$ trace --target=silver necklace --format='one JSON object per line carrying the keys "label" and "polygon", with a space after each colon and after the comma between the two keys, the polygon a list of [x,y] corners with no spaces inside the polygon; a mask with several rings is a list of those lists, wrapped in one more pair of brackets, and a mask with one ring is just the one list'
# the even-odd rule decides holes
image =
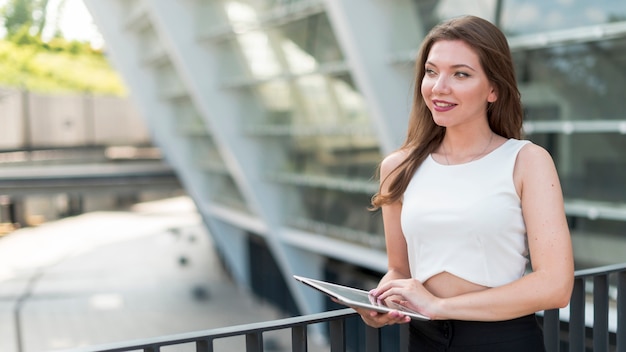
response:
{"label": "silver necklace", "polygon": [[[487,144],[484,148],[481,153],[476,155],[475,157],[468,161],[466,162],[468,163],[473,161],[477,159],[485,153],[490,145],[492,141],[494,133],[490,133],[490,138]],[[450,165],[450,163],[448,159],[448,154],[446,150],[445,146],[442,142],[442,147],[447,165]]]}

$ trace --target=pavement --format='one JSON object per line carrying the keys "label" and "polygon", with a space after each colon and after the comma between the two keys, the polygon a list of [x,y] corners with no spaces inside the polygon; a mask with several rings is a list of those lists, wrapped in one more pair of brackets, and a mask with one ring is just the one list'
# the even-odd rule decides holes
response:
{"label": "pavement", "polygon": [[[281,312],[235,285],[221,267],[209,236],[191,200],[186,197],[138,204],[129,211],[89,213],[15,231],[0,239],[0,352],[58,351],[115,342],[140,339],[283,318]],[[283,331],[264,336],[267,351],[290,351],[290,331]],[[216,340],[215,351],[245,351],[245,340],[241,338]],[[195,346],[168,347],[167,352],[193,351]]]}

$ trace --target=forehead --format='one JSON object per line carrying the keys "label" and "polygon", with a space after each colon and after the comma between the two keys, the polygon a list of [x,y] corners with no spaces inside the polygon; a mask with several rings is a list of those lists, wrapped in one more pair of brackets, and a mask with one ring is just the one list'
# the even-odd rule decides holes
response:
{"label": "forehead", "polygon": [[480,60],[476,51],[465,42],[461,40],[440,40],[433,43],[427,56],[427,62],[437,65],[468,65],[476,69],[480,69]]}

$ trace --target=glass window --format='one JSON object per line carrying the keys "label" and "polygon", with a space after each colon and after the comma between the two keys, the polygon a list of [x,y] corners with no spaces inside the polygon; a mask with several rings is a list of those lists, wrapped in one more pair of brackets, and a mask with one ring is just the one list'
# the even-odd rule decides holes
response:
{"label": "glass window", "polygon": [[509,35],[517,35],[572,28],[621,21],[626,21],[626,1],[620,0],[596,0],[592,1],[582,0],[555,1],[535,0],[509,0],[503,1],[502,12],[502,29]]}
{"label": "glass window", "polygon": [[322,64],[326,62],[334,62],[343,61],[343,56],[332,29],[326,14],[320,13],[297,21],[291,22],[279,28],[277,36],[282,37],[281,46],[291,71],[295,73],[310,71],[315,69],[318,64]]}
{"label": "glass window", "polygon": [[622,39],[548,48],[527,52],[515,53],[514,58],[524,105],[529,110],[527,120],[626,120],[626,100],[623,93],[626,82],[626,38]]}
{"label": "glass window", "polygon": [[212,199],[217,202],[222,204],[227,207],[231,207],[250,213],[247,204],[234,181],[230,175],[223,174],[221,175],[214,174],[211,178]]}
{"label": "glass window", "polygon": [[362,194],[354,194],[331,190],[314,188],[301,188],[300,193],[303,200],[303,209],[299,210],[301,214],[293,214],[291,224],[300,228],[333,237],[353,241],[376,248],[383,249],[384,243],[381,213],[367,211],[370,196]]}
{"label": "glass window", "polygon": [[[599,0],[595,1],[579,0],[557,1],[531,0],[483,0],[477,1],[455,0],[415,0],[420,21],[427,31],[442,20],[449,18],[467,14],[477,15],[495,23],[499,18],[501,28],[509,35],[520,35],[592,25],[622,21],[626,21],[626,2],[622,0]],[[501,3],[498,15],[498,2]]]}
{"label": "glass window", "polygon": [[626,149],[626,136],[618,133],[603,133],[553,134],[533,134],[527,137],[536,143],[545,147],[553,156],[558,169],[562,184],[565,198],[622,203],[626,202],[626,154],[622,152]]}
{"label": "glass window", "polygon": [[497,0],[476,0],[472,1],[462,0],[414,0],[416,4],[416,8],[420,20],[419,21],[423,26],[424,33],[426,33],[433,27],[440,22],[446,19],[469,14],[478,16],[486,19],[490,21],[495,22]]}

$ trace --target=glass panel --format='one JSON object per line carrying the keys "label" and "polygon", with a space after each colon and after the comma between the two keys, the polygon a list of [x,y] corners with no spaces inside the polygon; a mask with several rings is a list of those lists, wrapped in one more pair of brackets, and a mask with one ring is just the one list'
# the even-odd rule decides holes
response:
{"label": "glass panel", "polygon": [[254,78],[265,78],[277,75],[283,72],[269,37],[264,31],[258,30],[246,30],[249,28],[254,28],[261,23],[257,12],[250,6],[244,3],[236,1],[227,1],[225,4],[226,14],[235,32],[242,32],[236,36],[236,40],[239,45],[239,49],[245,59],[250,75]]}
{"label": "glass panel", "polygon": [[261,23],[256,12],[249,5],[239,2],[227,2],[225,6],[227,15],[236,33],[241,26],[241,31],[228,49],[231,53],[222,62],[230,67],[229,59],[244,63],[244,69],[240,68],[238,74],[234,71],[236,78],[247,77],[254,79],[265,79],[275,77],[288,72],[299,74],[313,72],[326,62],[341,62],[343,58],[341,51],[325,14],[316,14],[284,25],[276,28],[266,29],[244,30],[248,28],[257,28]]}
{"label": "glass panel", "polygon": [[294,73],[309,72],[316,69],[318,65],[327,62],[334,62],[343,61],[343,56],[337,42],[326,14],[317,14],[306,18],[289,23],[279,28],[276,37],[281,39],[281,46],[290,69]]}
{"label": "glass panel", "polygon": [[560,175],[565,197],[572,199],[584,199],[592,201],[602,201],[622,203],[626,203],[626,155],[623,151],[626,150],[626,136],[615,133],[599,133],[597,134],[543,134],[531,135],[529,139],[547,148],[554,157]]}
{"label": "glass panel", "polygon": [[234,181],[230,175],[218,175],[214,174],[211,178],[212,199],[223,205],[244,211],[249,212],[247,205]]}
{"label": "glass panel", "polygon": [[328,83],[325,76],[319,75],[310,75],[296,79],[297,86],[302,95],[304,107],[311,124],[322,125],[333,125],[338,123],[338,111],[335,102],[335,98],[329,89]]}
{"label": "glass panel", "polygon": [[185,92],[185,88],[173,65],[170,64],[159,67],[155,72],[157,83],[157,88],[159,89],[161,96],[165,97],[169,97],[183,94]]}
{"label": "glass panel", "polygon": [[339,77],[319,75],[302,76],[295,81],[278,80],[260,84],[253,86],[257,98],[261,99],[266,111],[264,124],[277,125],[310,126],[354,126],[366,131],[371,124],[366,105],[361,95],[354,88],[351,78],[347,75]]}
{"label": "glass panel", "polygon": [[287,153],[286,171],[315,175],[331,175],[339,177],[346,177],[364,179],[371,179],[374,175],[378,164],[382,159],[375,137],[359,136],[343,136],[300,136],[285,140],[284,147]]}
{"label": "glass panel", "polygon": [[[310,188],[301,188],[300,192],[303,203],[302,214],[292,214],[292,225],[309,231],[320,232],[326,235],[343,239],[351,239],[362,244],[383,243],[382,219],[379,213],[373,213],[366,210],[370,203],[370,196],[361,194],[354,194],[324,189]],[[378,241],[372,241],[370,237],[375,237]],[[304,223],[295,219],[305,219]],[[327,226],[315,226],[315,224],[322,224]]]}
{"label": "glass panel", "polygon": [[298,3],[309,2],[312,0],[239,0],[238,2],[244,3],[249,6],[260,12],[266,12],[282,6],[297,5]]}
{"label": "glass panel", "polygon": [[225,169],[225,164],[217,147],[212,139],[208,136],[199,136],[191,139],[190,138],[192,145],[190,149],[193,160],[197,162],[198,165],[224,165]]}
{"label": "glass panel", "polygon": [[370,126],[370,117],[367,108],[362,96],[356,89],[350,75],[346,74],[339,77],[333,76],[329,80],[330,89],[334,92],[340,113],[340,118],[342,122],[351,125],[361,124],[365,126]]}
{"label": "glass panel", "polygon": [[524,104],[528,111],[527,117],[528,121],[539,120],[595,120],[626,119],[626,100],[623,93],[626,82],[626,39],[623,39],[547,48],[539,50],[514,54],[514,58]]}
{"label": "glass panel", "polygon": [[620,0],[596,0],[592,1],[582,0],[555,1],[535,0],[510,0],[503,1],[502,16],[502,27],[505,33],[512,35],[526,34],[600,24],[626,20],[626,1]]}
{"label": "glass panel", "polygon": [[221,0],[202,0],[200,1],[196,1],[194,8],[194,20],[195,30],[200,34],[206,34],[217,29],[223,29],[229,25],[225,14],[224,5]]}
{"label": "glass panel", "polygon": [[[502,0],[501,17],[501,26],[506,33],[512,35],[526,34],[606,23],[622,21],[626,20],[626,2],[619,0],[601,0],[595,1],[579,0],[557,1],[531,0]],[[497,0],[468,1],[464,0],[415,0],[420,21],[424,26],[426,32],[441,20],[466,14],[476,15],[495,22],[497,6]]]}
{"label": "glass panel", "polygon": [[293,96],[295,93],[294,88],[291,82],[283,81],[272,81],[257,86],[256,90],[267,112],[266,123],[271,124],[282,125],[291,124],[294,119],[295,109],[296,105]]}
{"label": "glass panel", "polygon": [[215,50],[219,63],[219,75],[222,82],[228,83],[234,79],[247,79],[251,77],[250,69],[248,65],[247,58],[236,38],[232,38],[218,43],[212,43],[216,46]]}
{"label": "glass panel", "polygon": [[462,15],[475,15],[486,19],[495,22],[495,17],[497,0],[476,0],[472,1],[462,0],[415,0],[419,18],[418,22],[423,24],[425,34],[434,26],[443,20]]}
{"label": "glass panel", "polygon": [[192,100],[188,98],[182,98],[172,102],[173,115],[179,120],[178,126],[181,133],[191,135],[205,135],[210,132],[206,126],[203,119],[195,108],[194,108]]}

